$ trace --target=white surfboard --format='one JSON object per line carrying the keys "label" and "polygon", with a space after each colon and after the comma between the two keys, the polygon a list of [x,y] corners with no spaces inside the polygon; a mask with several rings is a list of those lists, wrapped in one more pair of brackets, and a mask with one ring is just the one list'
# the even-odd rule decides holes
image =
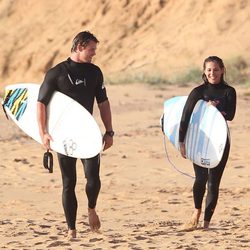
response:
{"label": "white surfboard", "polygon": [[[96,156],[102,149],[102,134],[96,122],[91,114],[80,104],[69,97],[59,92],[55,92],[47,108],[47,115],[48,119],[47,124],[48,133],[52,136],[51,149],[62,154],[77,158],[90,158]],[[17,84],[5,86],[5,94],[3,102],[4,108],[8,116],[28,135],[41,144],[41,139],[39,134],[39,130],[37,120],[37,101],[40,85],[36,84]]]}
{"label": "white surfboard", "polygon": [[[191,160],[194,163],[202,167],[209,168],[213,168],[218,165],[222,157],[225,148],[228,130],[227,124],[224,118],[218,110],[213,106],[202,100],[199,100],[196,105],[191,116],[185,140],[186,152],[187,158]],[[179,145],[179,127],[183,109],[187,99],[187,96],[178,96],[168,100],[164,103],[163,128],[164,133],[176,149],[180,150]]]}

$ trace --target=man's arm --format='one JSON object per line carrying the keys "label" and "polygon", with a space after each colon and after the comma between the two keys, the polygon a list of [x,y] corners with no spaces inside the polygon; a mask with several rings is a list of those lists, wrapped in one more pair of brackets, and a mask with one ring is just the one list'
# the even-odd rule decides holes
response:
{"label": "man's arm", "polygon": [[[110,104],[108,100],[105,101],[98,104],[98,108],[99,108],[102,121],[105,127],[106,131],[107,132],[113,131],[112,124],[112,117],[111,113]],[[113,144],[113,136],[109,135],[108,133],[105,133],[103,137],[104,149],[102,150],[105,150],[112,146]]]}
{"label": "man's arm", "polygon": [[46,112],[46,106],[42,103],[38,101],[37,104],[37,119],[39,130],[40,135],[42,142],[44,146],[47,150],[51,150],[50,145],[50,140],[52,140],[51,136],[47,133],[46,124],[47,119]]}

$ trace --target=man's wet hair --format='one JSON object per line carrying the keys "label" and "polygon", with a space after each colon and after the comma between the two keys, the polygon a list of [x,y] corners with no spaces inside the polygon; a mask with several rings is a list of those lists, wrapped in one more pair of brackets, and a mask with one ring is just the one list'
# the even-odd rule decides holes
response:
{"label": "man's wet hair", "polygon": [[90,32],[88,31],[84,31],[79,33],[75,36],[75,37],[72,42],[72,45],[71,52],[76,52],[77,46],[78,44],[84,47],[85,48],[88,44],[91,41],[95,41],[93,42],[99,43],[98,39]]}

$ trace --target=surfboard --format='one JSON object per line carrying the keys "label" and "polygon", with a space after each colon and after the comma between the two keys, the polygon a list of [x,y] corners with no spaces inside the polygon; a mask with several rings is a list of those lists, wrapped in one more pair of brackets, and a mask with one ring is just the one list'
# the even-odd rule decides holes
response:
{"label": "surfboard", "polygon": [[[55,92],[53,95],[51,100],[47,107],[47,127],[48,133],[52,136],[51,149],[62,154],[77,158],[90,158],[96,156],[102,149],[102,135],[99,127],[92,115],[80,104],[69,97],[59,92]],[[42,143],[40,138],[37,117],[37,102],[40,86],[39,84],[20,83],[6,86],[3,102],[3,107],[7,114],[16,124],[22,130],[33,139],[40,143]]]}
{"label": "surfboard", "polygon": [[[227,123],[222,115],[215,106],[209,105],[204,100],[199,100],[196,104],[192,113],[189,124],[185,140],[186,154],[187,158],[191,160],[194,163],[202,167],[209,168],[213,168],[218,165],[222,157],[225,147],[227,138],[228,128]],[[163,132],[176,149],[180,151],[179,144],[179,130],[180,122],[184,106],[188,96],[176,96],[164,102],[164,111],[162,119],[162,126]]]}

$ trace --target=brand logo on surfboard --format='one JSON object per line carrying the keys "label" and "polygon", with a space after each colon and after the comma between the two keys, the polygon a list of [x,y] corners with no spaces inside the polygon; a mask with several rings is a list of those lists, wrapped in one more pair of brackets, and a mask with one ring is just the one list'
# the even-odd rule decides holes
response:
{"label": "brand logo on surfboard", "polygon": [[210,166],[210,159],[207,159],[201,158],[201,165],[206,166]]}
{"label": "brand logo on surfboard", "polygon": [[63,140],[63,145],[65,153],[65,154],[69,156],[69,155],[73,155],[74,152],[77,148],[77,144],[71,139],[67,139]]}

